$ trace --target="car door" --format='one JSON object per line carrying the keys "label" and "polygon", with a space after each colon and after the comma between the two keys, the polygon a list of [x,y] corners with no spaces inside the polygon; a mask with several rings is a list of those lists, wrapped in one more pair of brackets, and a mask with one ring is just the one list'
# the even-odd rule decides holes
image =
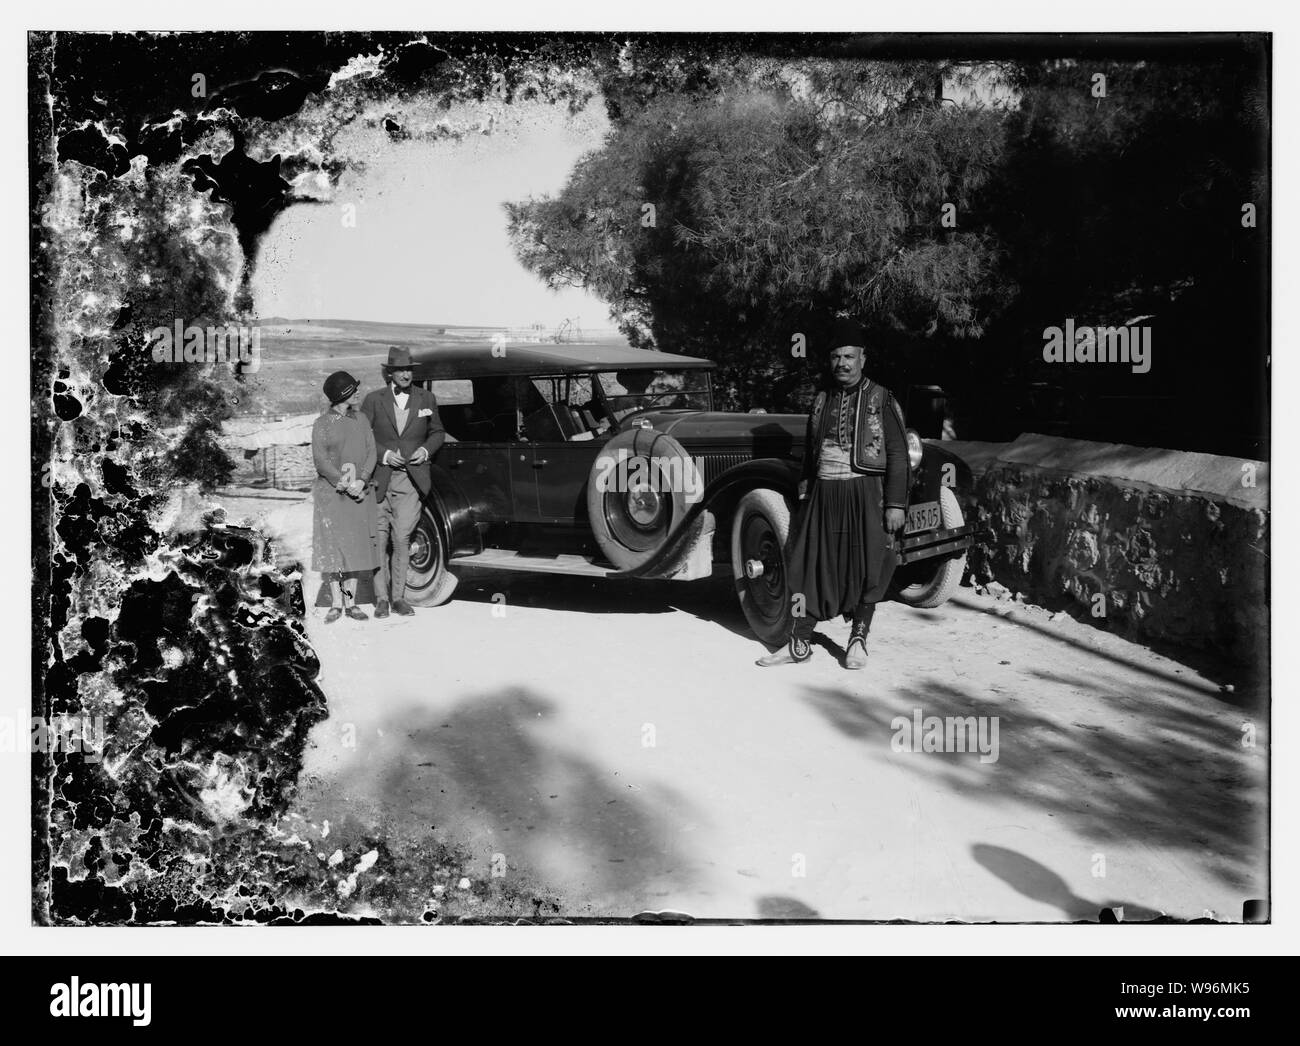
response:
{"label": "car door", "polygon": [[537,521],[553,525],[574,526],[586,520],[586,487],[592,467],[601,448],[610,436],[609,432],[595,434],[585,419],[583,408],[590,399],[590,378],[582,375],[563,375],[558,377],[535,380],[533,384],[546,403],[553,405],[559,419],[566,427],[568,438],[543,438],[530,443],[532,483],[537,497]]}
{"label": "car door", "polygon": [[575,442],[551,442],[534,444],[532,448],[532,468],[538,500],[538,512],[540,521],[553,524],[573,525],[586,519],[586,487],[594,462],[601,448],[609,437],[603,436],[595,439]]}
{"label": "car door", "polygon": [[450,437],[435,457],[435,464],[445,468],[469,501],[477,521],[487,523],[512,521],[514,509],[510,443],[506,437],[514,431],[513,426],[495,424],[493,413],[501,404],[500,380],[494,377],[430,382],[426,385],[437,395],[444,425]]}
{"label": "car door", "polygon": [[509,449],[486,441],[469,440],[445,444],[438,456],[439,463],[443,463],[471,503],[476,519],[481,522],[510,522],[513,509],[513,488]]}

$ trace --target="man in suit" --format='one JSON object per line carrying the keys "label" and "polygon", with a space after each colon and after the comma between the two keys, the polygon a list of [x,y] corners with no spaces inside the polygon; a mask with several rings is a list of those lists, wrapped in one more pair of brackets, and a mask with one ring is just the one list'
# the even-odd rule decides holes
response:
{"label": "man in suit", "polygon": [[384,370],[387,385],[366,395],[360,409],[370,422],[380,461],[374,473],[379,510],[378,523],[380,565],[376,582],[376,618],[388,617],[390,611],[404,616],[415,613],[404,598],[408,568],[410,536],[419,520],[422,498],[431,487],[430,461],[447,437],[438,413],[436,397],[430,392],[412,385],[412,362],[409,349],[391,346]]}

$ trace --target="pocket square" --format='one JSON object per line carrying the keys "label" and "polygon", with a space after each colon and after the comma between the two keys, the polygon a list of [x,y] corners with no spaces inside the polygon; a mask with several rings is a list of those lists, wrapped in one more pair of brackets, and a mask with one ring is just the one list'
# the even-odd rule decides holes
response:
{"label": "pocket square", "polygon": [[432,416],[432,408],[421,408],[418,413],[418,417],[427,417]]}

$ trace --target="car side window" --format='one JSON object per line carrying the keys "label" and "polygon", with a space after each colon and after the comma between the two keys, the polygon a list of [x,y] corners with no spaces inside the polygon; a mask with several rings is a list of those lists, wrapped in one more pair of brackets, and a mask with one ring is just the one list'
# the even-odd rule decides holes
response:
{"label": "car side window", "polygon": [[611,422],[603,405],[594,395],[592,377],[582,374],[573,374],[534,378],[527,382],[523,409],[523,430],[528,439],[547,442],[591,440],[611,429]]}
{"label": "car side window", "polygon": [[457,402],[446,404],[440,399],[439,411],[445,430],[459,441],[501,443],[518,439],[518,420],[516,410],[516,396],[512,378],[497,376],[476,378],[463,382],[471,390],[467,395],[457,397]]}

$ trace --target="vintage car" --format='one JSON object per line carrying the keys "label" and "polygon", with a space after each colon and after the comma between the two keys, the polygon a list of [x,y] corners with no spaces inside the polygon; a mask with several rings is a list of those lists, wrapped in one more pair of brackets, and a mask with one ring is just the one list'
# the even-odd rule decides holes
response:
{"label": "vintage car", "polygon": [[[777,645],[788,635],[792,610],[784,553],[796,504],[807,416],[714,411],[711,362],[702,359],[635,349],[620,343],[557,344],[498,342],[492,345],[416,349],[414,381],[434,391],[448,438],[432,464],[433,485],[412,541],[408,601],[435,606],[451,596],[456,564],[614,578],[694,580],[722,574],[731,579],[748,622],[760,640]],[[953,487],[970,481],[961,460],[909,430],[910,498],[894,597],[914,607],[933,607],[947,601],[960,580],[971,537]]]}

